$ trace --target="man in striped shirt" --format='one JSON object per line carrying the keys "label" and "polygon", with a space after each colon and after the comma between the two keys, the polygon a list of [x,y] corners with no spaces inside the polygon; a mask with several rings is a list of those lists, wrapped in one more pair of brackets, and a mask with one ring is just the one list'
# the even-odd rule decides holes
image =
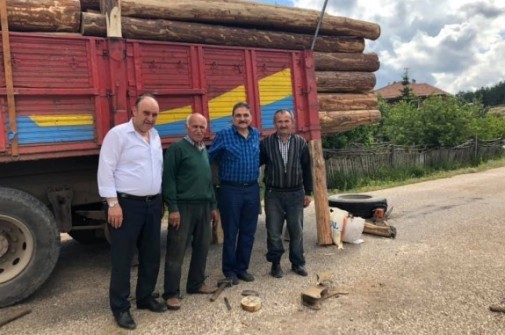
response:
{"label": "man in striped shirt", "polygon": [[274,125],[276,129],[275,133],[264,138],[260,144],[260,164],[265,166],[264,180],[265,184],[265,206],[267,237],[267,261],[272,262],[271,275],[276,278],[280,278],[284,275],[280,262],[284,249],[281,235],[285,221],[290,238],[289,249],[289,258],[292,270],[298,275],[307,276],[303,246],[303,209],[311,203],[312,183],[309,152],[306,141],[300,136],[292,133],[294,128],[294,119],[292,113],[288,110],[283,109],[274,112]]}
{"label": "man in striped shirt", "polygon": [[219,171],[220,187],[217,194],[218,206],[220,213],[224,237],[222,257],[222,270],[224,275],[231,280],[234,285],[238,284],[238,279],[249,282],[254,280],[254,276],[248,272],[249,264],[254,241],[258,218],[258,210],[260,205],[258,180],[259,176],[259,131],[251,126],[252,118],[249,106],[245,101],[235,104],[232,110],[232,126],[218,131],[211,147],[208,152],[210,160],[218,163]]}

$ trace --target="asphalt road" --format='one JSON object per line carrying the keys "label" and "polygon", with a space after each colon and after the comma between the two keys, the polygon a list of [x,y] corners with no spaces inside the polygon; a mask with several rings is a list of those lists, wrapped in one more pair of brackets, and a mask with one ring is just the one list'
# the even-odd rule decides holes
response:
{"label": "asphalt road", "polygon": [[[233,309],[227,310],[222,297],[211,304],[207,296],[197,295],[184,296],[182,310],[156,314],[132,309],[138,328],[134,331],[122,330],[116,327],[108,307],[109,250],[107,246],[82,246],[68,238],[64,240],[60,259],[56,269],[46,284],[31,298],[16,306],[0,310],[0,315],[25,307],[31,308],[31,313],[0,328],[0,334],[240,334],[505,334],[505,313],[490,313],[488,305],[499,303],[505,296],[505,167],[491,170],[368,193],[386,198],[394,209],[389,223],[398,229],[396,240],[363,234],[365,242],[359,245],[345,244],[345,250],[317,246],[313,205],[306,212],[305,237],[308,277],[300,277],[289,271],[289,260],[284,256],[282,264],[286,274],[281,280],[269,276],[269,264],[265,262],[266,236],[263,217],[261,217],[250,270],[257,277],[254,283],[242,283],[224,292]],[[336,286],[349,294],[323,301],[319,312],[300,305],[300,292],[315,283],[315,273],[331,271]],[[240,291],[251,288],[260,292],[263,306],[259,312],[249,313],[240,308]],[[214,283],[220,278],[220,246],[211,247],[208,264],[209,283]],[[160,275],[158,289],[162,289],[162,279]]]}

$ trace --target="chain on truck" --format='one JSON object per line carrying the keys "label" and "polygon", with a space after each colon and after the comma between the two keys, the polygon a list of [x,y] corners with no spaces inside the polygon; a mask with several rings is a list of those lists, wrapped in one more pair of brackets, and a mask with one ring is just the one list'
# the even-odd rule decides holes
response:
{"label": "chain on truck", "polygon": [[2,42],[2,66],[0,79],[0,307],[11,305],[34,293],[50,276],[59,256],[61,233],[67,233],[79,242],[90,243],[105,237],[105,218],[97,189],[96,174],[99,149],[105,135],[110,128],[129,119],[129,112],[138,94],[150,92],[156,95],[161,109],[156,128],[162,138],[164,148],[184,136],[184,122],[189,113],[200,112],[210,121],[206,141],[210,144],[216,131],[230,124],[232,105],[239,101],[248,101],[252,108],[255,127],[265,136],[273,131],[273,112],[283,107],[295,112],[297,131],[308,140],[320,138],[315,77],[311,52],[226,47],[79,36],[54,36],[6,31],[8,44]]}

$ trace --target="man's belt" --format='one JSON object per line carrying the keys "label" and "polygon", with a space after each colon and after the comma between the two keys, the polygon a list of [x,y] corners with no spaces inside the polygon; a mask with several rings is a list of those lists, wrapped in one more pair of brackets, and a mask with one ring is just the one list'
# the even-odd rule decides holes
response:
{"label": "man's belt", "polygon": [[220,183],[221,186],[228,186],[244,188],[253,186],[258,184],[257,180],[252,181],[248,182],[237,182],[225,181],[221,180]]}
{"label": "man's belt", "polygon": [[118,198],[128,199],[140,201],[148,202],[153,200],[159,197],[161,195],[159,194],[143,196],[138,196],[125,193],[117,192]]}

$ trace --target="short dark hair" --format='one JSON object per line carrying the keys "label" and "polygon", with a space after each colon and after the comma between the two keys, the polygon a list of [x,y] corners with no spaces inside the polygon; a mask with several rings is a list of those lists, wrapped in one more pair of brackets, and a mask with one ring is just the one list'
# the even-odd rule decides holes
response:
{"label": "short dark hair", "polygon": [[233,116],[236,110],[236,109],[241,108],[245,108],[250,111],[250,106],[245,102],[239,102],[235,104],[232,109],[232,116]]}
{"label": "short dark hair", "polygon": [[146,92],[148,93],[144,93],[138,96],[135,102],[135,106],[137,109],[141,101],[148,97],[154,99],[156,102],[156,98],[152,93]]}
{"label": "short dark hair", "polygon": [[292,112],[290,110],[286,109],[279,109],[274,112],[273,119],[274,125],[275,123],[277,114],[284,113],[288,113],[291,117],[292,120],[294,120],[294,116]]}

